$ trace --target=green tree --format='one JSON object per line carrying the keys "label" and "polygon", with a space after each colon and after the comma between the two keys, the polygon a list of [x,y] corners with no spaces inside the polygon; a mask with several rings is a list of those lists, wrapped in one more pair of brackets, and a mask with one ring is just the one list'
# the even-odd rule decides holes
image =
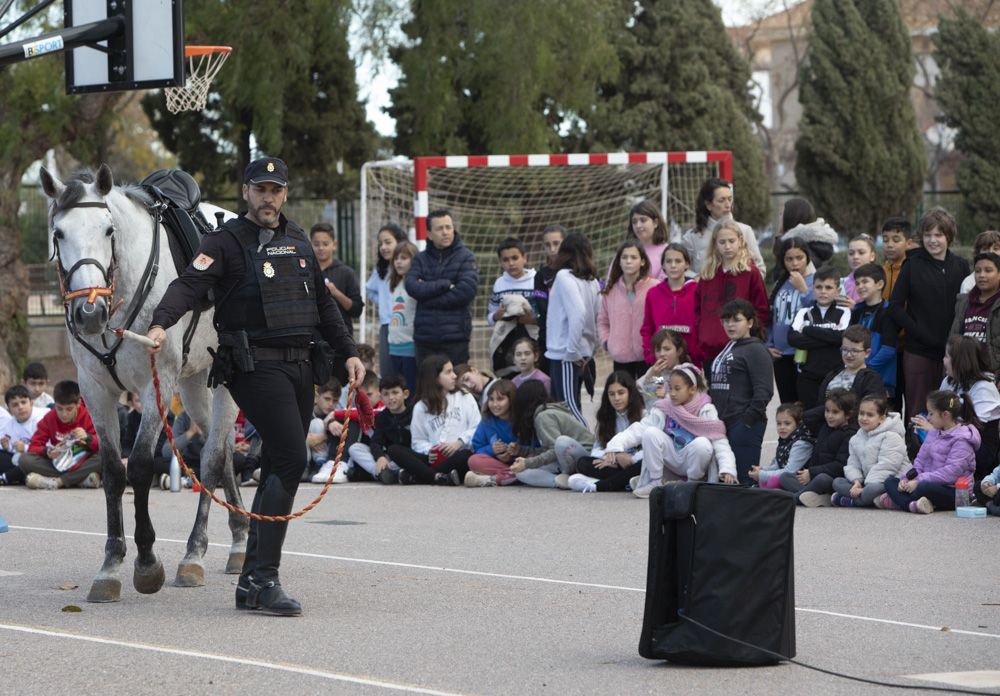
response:
{"label": "green tree", "polygon": [[534,0],[412,0],[412,19],[403,25],[406,41],[389,52],[402,71],[388,113],[396,119],[396,152],[410,156],[437,154],[495,154],[561,151],[560,131],[567,119],[592,107],[594,81],[611,77],[616,69],[615,55],[607,36],[616,7],[601,0],[564,0],[560,2],[538,2]]}
{"label": "green tree", "polygon": [[799,92],[803,110],[797,147],[796,177],[802,193],[812,201],[818,212],[839,230],[850,234],[875,231],[886,216],[912,214],[920,199],[926,167],[926,155],[909,94],[915,70],[909,36],[895,0],[816,0],[812,9],[812,28]]}
{"label": "green tree", "polygon": [[964,156],[956,172],[957,184],[963,193],[965,209],[977,229],[995,228],[1000,220],[1000,200],[996,197],[1000,186],[1000,144],[997,140],[994,108],[1000,101],[1000,38],[978,19],[961,10],[953,19],[941,18],[935,40],[941,73],[936,86],[937,98],[942,107],[945,124],[957,130],[955,144]]}
{"label": "green tree", "polygon": [[719,9],[709,0],[627,0],[615,41],[621,68],[618,79],[600,85],[596,106],[579,133],[583,147],[612,150],[646,151],[669,150],[732,150],[739,219],[756,227],[767,223],[770,203],[761,147],[754,129],[759,120],[750,91],[750,70],[725,33]]}
{"label": "green tree", "polygon": [[349,57],[347,35],[352,4],[346,0],[285,0],[280,14],[296,21],[275,21],[275,5],[244,0],[208,0],[186,7],[188,42],[233,45],[235,50],[214,84],[206,110],[174,115],[165,110],[162,95],[148,95],[143,105],[165,146],[178,156],[179,166],[197,175],[209,197],[239,192],[242,171],[251,158],[263,152],[283,157],[289,164],[295,195],[338,196],[357,187],[356,170],[373,154],[376,140],[373,128],[366,120],[358,95],[354,65]]}
{"label": "green tree", "polygon": [[[18,212],[20,204],[20,183],[28,168],[53,148],[65,148],[74,159],[88,164],[106,159],[111,141],[114,106],[120,98],[120,94],[98,94],[70,97],[65,94],[64,63],[59,57],[45,57],[0,68],[0,384],[12,384],[26,359],[28,342],[27,311],[28,280],[26,270],[20,258],[21,236]],[[39,22],[31,22],[25,29],[27,36],[39,34],[48,29]]]}

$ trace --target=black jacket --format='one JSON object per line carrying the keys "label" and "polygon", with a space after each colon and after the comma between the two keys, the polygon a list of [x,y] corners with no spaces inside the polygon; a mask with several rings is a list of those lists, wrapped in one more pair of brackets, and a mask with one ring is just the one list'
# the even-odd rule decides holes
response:
{"label": "black jacket", "polygon": [[805,363],[801,367],[801,373],[819,379],[828,372],[842,364],[840,351],[844,331],[839,329],[845,314],[850,315],[850,310],[834,304],[827,308],[825,315],[821,313],[819,307],[815,304],[807,311],[811,322],[800,331],[790,330],[788,336],[789,344],[798,349],[806,349],[808,353]]}
{"label": "black jacket", "polygon": [[444,249],[438,249],[432,242],[414,258],[405,279],[405,287],[408,294],[417,301],[414,321],[414,342],[419,343],[437,343],[470,341],[472,328],[472,305],[478,288],[479,278],[477,261],[472,251],[466,248],[457,234],[452,244]]}
{"label": "black jacket", "polygon": [[[217,231],[203,237],[195,260],[170,284],[153,313],[150,325],[169,329],[204,298],[210,289],[214,289],[216,303],[223,301],[232,290],[243,281],[246,273],[253,271],[247,268],[245,251],[235,236],[224,231]],[[353,338],[347,329],[333,299],[328,292],[316,292],[315,296],[320,323],[317,329],[341,358],[356,357],[357,353]],[[281,215],[274,239],[279,240],[284,234],[306,236],[296,225]],[[315,288],[324,288],[323,277],[318,265],[312,256],[313,284]],[[242,225],[256,233],[257,227],[243,215],[230,221],[226,225]]]}
{"label": "black jacket", "polygon": [[710,393],[712,400],[718,411],[719,417],[728,427],[739,421],[751,426],[766,419],[766,408],[773,395],[774,385],[773,360],[762,341],[756,338],[747,338],[736,341],[730,354],[724,349],[712,367]]}
{"label": "black jacket", "polygon": [[956,300],[963,280],[970,272],[968,261],[948,251],[943,260],[934,259],[925,249],[919,248],[907,252],[907,260],[892,291],[891,302],[903,306],[906,312],[899,312],[899,321],[906,332],[905,351],[934,360],[942,360],[954,318]]}
{"label": "black jacket", "polygon": [[383,456],[388,457],[387,451],[390,446],[396,444],[411,447],[411,432],[410,428],[413,408],[408,405],[404,412],[399,414],[393,414],[386,408],[376,415],[374,431],[370,439],[369,445],[373,458],[377,460]]}
{"label": "black jacket", "polygon": [[[851,388],[852,393],[856,396],[858,403],[866,396],[873,394],[881,396],[885,396],[887,392],[883,381],[877,372],[870,368],[864,366],[856,375]],[[804,421],[811,431],[818,432],[825,418],[825,402],[829,384],[843,369],[843,365],[841,367],[830,371],[824,378],[817,393],[819,401],[818,405],[806,411],[804,415]]]}
{"label": "black jacket", "polygon": [[330,280],[333,285],[352,300],[352,306],[349,310],[343,308],[335,299],[334,302],[342,317],[347,330],[353,334],[353,319],[361,316],[365,305],[361,295],[360,287],[354,270],[338,259],[334,259],[331,265],[322,271],[324,277]]}
{"label": "black jacket", "polygon": [[820,474],[829,474],[832,478],[843,477],[844,469],[849,456],[849,442],[858,429],[856,425],[849,424],[834,430],[829,428],[824,421],[816,436],[816,440],[810,460],[806,467],[812,480]]}

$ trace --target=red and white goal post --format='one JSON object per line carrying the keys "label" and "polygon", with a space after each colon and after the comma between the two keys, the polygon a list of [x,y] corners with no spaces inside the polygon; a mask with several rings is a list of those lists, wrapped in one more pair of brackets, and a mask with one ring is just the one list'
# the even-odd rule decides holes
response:
{"label": "red and white goal post", "polygon": [[[491,330],[486,321],[486,309],[495,278],[501,273],[495,247],[507,236],[519,237],[525,244],[529,268],[543,265],[542,230],[552,223],[589,235],[598,268],[606,268],[627,232],[629,209],[641,200],[654,200],[662,212],[673,237],[694,225],[694,204],[699,189],[706,179],[715,176],[732,181],[732,153],[728,151],[457,156],[436,156],[365,163],[361,172],[360,231],[362,286],[367,279],[376,260],[378,228],[389,221],[400,225],[422,249],[426,241],[426,214],[442,207],[452,211],[456,228],[464,244],[476,254],[480,267],[480,287],[473,305],[472,361],[479,366],[489,366],[487,350]],[[361,320],[361,340],[374,345],[378,338],[378,310],[370,302]]]}

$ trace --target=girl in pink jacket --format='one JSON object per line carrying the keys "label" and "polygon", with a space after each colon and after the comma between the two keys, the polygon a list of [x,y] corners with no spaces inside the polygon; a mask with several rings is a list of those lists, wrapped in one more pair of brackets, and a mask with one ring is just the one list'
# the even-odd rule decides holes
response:
{"label": "girl in pink jacket", "polygon": [[623,371],[638,379],[645,373],[647,366],[644,356],[641,331],[645,310],[647,292],[661,282],[649,277],[650,261],[640,242],[630,239],[620,246],[613,261],[606,286],[601,292],[601,304],[598,319],[598,331],[600,339],[613,359],[615,371]]}
{"label": "girl in pink jacket", "polygon": [[980,446],[981,438],[977,427],[979,423],[970,399],[963,399],[953,391],[932,391],[927,398],[927,417],[916,416],[913,420],[917,428],[931,427],[909,473],[903,478],[890,477],[885,480],[886,493],[875,500],[876,506],[885,509],[901,509],[916,513],[929,514],[936,509],[953,510],[955,506],[955,485],[960,478],[973,476],[976,464],[976,451]]}
{"label": "girl in pink jacket", "polygon": [[669,329],[681,335],[691,353],[692,361],[698,366],[702,362],[697,352],[698,341],[694,332],[696,320],[695,313],[695,293],[697,286],[697,280],[690,280],[685,276],[692,263],[688,251],[682,244],[671,243],[666,246],[662,255],[662,270],[665,277],[664,281],[650,290],[646,298],[644,318],[641,330],[644,355],[647,364],[651,365],[656,361],[655,351],[652,345],[652,337],[661,329]]}

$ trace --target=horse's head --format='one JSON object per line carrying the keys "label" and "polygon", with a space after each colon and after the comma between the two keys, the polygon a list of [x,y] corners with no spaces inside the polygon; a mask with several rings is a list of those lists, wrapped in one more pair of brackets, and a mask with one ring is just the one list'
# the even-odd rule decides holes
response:
{"label": "horse's head", "polygon": [[105,331],[110,314],[113,297],[116,260],[114,244],[114,221],[106,199],[114,184],[111,169],[104,163],[95,175],[89,172],[78,173],[63,183],[45,169],[41,168],[41,181],[44,192],[50,198],[49,217],[49,233],[50,257],[57,265],[68,319],[82,335],[98,335]]}

